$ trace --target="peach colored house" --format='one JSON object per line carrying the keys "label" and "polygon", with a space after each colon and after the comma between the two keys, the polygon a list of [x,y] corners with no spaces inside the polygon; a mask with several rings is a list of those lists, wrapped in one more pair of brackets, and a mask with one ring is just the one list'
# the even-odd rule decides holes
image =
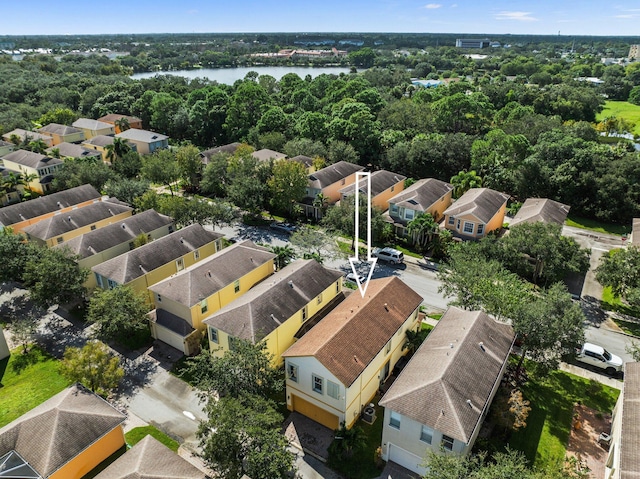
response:
{"label": "peach colored house", "polygon": [[[389,207],[388,200],[404,189],[405,176],[384,170],[378,170],[370,173],[371,191],[371,204],[375,207],[382,211],[386,211]],[[354,194],[355,190],[355,183],[340,189],[341,201]],[[358,174],[359,191],[366,196],[368,193],[368,182],[366,178]]]}
{"label": "peach colored house", "polygon": [[98,121],[114,125],[115,133],[121,133],[122,131],[116,123],[123,119],[127,121],[130,128],[138,129],[142,129],[142,119],[132,116],[113,113],[114,114],[108,114],[102,117],[98,118]]}
{"label": "peach colored house", "polygon": [[85,138],[83,130],[70,126],[55,123],[51,123],[37,130],[40,133],[51,137],[53,141],[53,146],[66,142],[71,143],[77,143],[83,141]]}
{"label": "peach colored house", "polygon": [[[7,425],[0,429],[0,477],[51,479],[81,479],[95,468],[99,464],[125,445],[123,426],[126,416],[118,411],[104,400],[81,385],[74,384]],[[9,466],[15,475],[4,475]]]}
{"label": "peach colored house", "polygon": [[48,147],[53,146],[53,140],[50,136],[39,133],[18,128],[2,135],[2,138],[6,141],[10,143],[13,137],[17,137],[21,141],[29,140],[30,141],[38,140],[42,140]]}
{"label": "peach colored house", "polygon": [[452,232],[454,236],[466,239],[480,239],[492,231],[500,230],[503,224],[509,195],[487,188],[472,188],[465,193],[448,208],[444,213],[445,218],[444,227]]}
{"label": "peach colored house", "polygon": [[344,161],[340,161],[310,174],[305,196],[301,204],[300,204],[307,216],[312,216],[318,219],[322,216],[320,208],[314,206],[314,200],[321,194],[325,204],[331,205],[337,203],[341,198],[341,189],[355,182],[355,173],[359,171],[363,171],[364,167]]}

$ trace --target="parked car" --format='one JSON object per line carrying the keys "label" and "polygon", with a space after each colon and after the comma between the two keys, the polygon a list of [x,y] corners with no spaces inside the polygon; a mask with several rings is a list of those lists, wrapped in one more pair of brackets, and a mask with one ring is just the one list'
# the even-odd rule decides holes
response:
{"label": "parked car", "polygon": [[374,248],[371,254],[381,260],[388,262],[392,264],[399,264],[404,262],[404,256],[402,252],[395,249],[388,247],[383,248]]}
{"label": "parked car", "polygon": [[346,280],[349,281],[356,283],[356,279],[359,284],[361,284],[365,283],[366,278],[362,275],[358,274],[356,278],[356,275],[352,272],[346,275]]}
{"label": "parked car", "polygon": [[623,362],[621,358],[609,352],[601,346],[590,343],[585,343],[578,353],[576,359],[581,362],[591,365],[604,370],[607,374],[612,375],[623,370]]}
{"label": "parked car", "polygon": [[284,222],[274,222],[270,224],[270,228],[279,231],[289,234],[293,233],[297,230],[296,226],[292,224]]}

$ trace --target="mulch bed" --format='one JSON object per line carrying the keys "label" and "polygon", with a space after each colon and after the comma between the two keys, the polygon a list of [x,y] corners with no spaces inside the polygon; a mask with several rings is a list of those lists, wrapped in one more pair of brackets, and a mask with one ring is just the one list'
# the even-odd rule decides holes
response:
{"label": "mulch bed", "polygon": [[598,438],[601,432],[610,433],[611,423],[611,419],[610,415],[603,415],[592,409],[578,403],[574,408],[574,420],[567,448],[567,455],[576,457],[583,462],[590,470],[590,477],[600,479],[604,477],[606,460],[608,455],[608,449],[598,443]]}

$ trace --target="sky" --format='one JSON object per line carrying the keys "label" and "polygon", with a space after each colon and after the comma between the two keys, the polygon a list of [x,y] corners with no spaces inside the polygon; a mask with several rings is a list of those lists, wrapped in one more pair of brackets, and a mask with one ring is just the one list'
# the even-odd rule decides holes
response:
{"label": "sky", "polygon": [[320,0],[131,0],[127,2],[120,0],[99,3],[76,0],[67,0],[63,3],[40,0],[32,0],[23,15],[12,15],[12,22],[1,22],[0,35],[168,33],[295,32],[394,32],[483,34],[610,35],[640,36],[640,2],[636,0],[607,1],[597,0],[475,0]]}

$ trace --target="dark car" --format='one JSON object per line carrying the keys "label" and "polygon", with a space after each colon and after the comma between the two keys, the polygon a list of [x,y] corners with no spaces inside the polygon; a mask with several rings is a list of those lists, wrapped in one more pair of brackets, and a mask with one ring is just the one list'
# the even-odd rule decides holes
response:
{"label": "dark car", "polygon": [[297,230],[296,226],[292,224],[284,222],[274,222],[270,224],[270,228],[275,230],[289,234],[293,233]]}

